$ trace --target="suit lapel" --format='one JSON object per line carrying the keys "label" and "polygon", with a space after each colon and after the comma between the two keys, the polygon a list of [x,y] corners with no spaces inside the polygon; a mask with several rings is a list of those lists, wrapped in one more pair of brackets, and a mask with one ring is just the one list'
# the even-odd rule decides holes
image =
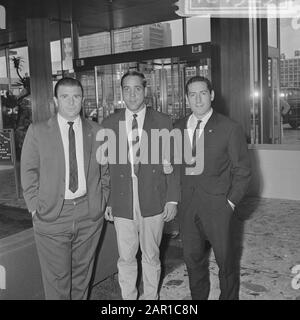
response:
{"label": "suit lapel", "polygon": [[[148,143],[148,147],[141,147],[141,153],[140,157],[146,161],[149,161],[147,160],[151,159],[151,129],[154,128],[155,128],[155,124],[153,123],[153,119],[151,111],[151,109],[146,107],[145,119],[144,120],[143,129],[141,138],[141,142],[140,144],[141,146],[145,146],[145,142],[147,141]],[[145,154],[147,150],[148,154]]]}
{"label": "suit lapel", "polygon": [[89,167],[91,155],[92,147],[92,140],[93,136],[90,124],[83,118],[81,118],[82,122],[83,143],[84,159],[84,165],[85,175],[87,179]]}
{"label": "suit lapel", "polygon": [[57,116],[54,116],[48,120],[48,125],[50,130],[49,137],[50,141],[52,141],[51,145],[50,152],[57,157],[59,166],[58,170],[60,170],[61,167],[63,171],[62,174],[64,178],[65,176],[65,169],[66,171],[65,165],[65,161],[64,150],[60,129],[58,123]]}
{"label": "suit lapel", "polygon": [[204,137],[205,145],[210,145],[210,141],[211,139],[214,135],[217,124],[218,118],[217,114],[214,110],[206,125],[204,129]]}
{"label": "suit lapel", "polygon": [[[182,128],[183,140],[183,150],[185,150],[186,154],[192,154],[192,147],[188,132],[187,126],[190,115],[189,115],[185,118],[184,119]],[[184,151],[183,154],[185,154]]]}
{"label": "suit lapel", "polygon": [[[116,159],[117,163],[123,163],[123,161],[120,162],[121,157],[125,162],[124,154],[126,151],[126,164],[127,162],[129,150],[128,140],[126,128],[125,116],[125,112],[126,108],[119,110],[119,116],[116,121],[115,124],[114,132],[116,133],[116,146],[111,146],[111,148],[116,148]],[[124,147],[123,149],[125,142],[126,144],[126,150]],[[121,156],[120,154],[120,150],[122,154]],[[121,143],[120,141],[121,138]]]}

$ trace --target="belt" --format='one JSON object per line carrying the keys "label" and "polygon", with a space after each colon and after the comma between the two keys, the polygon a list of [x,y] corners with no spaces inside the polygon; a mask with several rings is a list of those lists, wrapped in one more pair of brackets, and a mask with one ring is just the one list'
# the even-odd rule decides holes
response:
{"label": "belt", "polygon": [[87,200],[87,194],[84,195],[73,199],[64,199],[64,204],[70,205],[74,205],[74,206],[86,200]]}

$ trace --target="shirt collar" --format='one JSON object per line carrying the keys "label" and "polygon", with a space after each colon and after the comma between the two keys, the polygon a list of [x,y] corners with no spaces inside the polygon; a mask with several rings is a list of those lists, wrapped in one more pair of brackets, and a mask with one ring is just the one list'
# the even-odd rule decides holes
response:
{"label": "shirt collar", "polygon": [[[212,107],[207,114],[201,119],[201,123],[202,127],[204,124],[204,127],[210,118],[213,112],[213,111]],[[196,125],[199,119],[193,114],[195,113],[192,113],[189,119],[189,122],[192,124]]]}
{"label": "shirt collar", "polygon": [[146,106],[144,106],[143,109],[138,112],[133,112],[127,108],[126,107],[125,115],[126,119],[130,119],[133,118],[133,115],[136,114],[139,116],[137,118],[139,119],[140,117],[140,119],[144,117],[146,112]]}
{"label": "shirt collar", "polygon": [[[66,126],[69,127],[69,123],[68,125],[69,120],[68,120],[63,117],[58,113],[57,116],[58,123],[62,126]],[[78,116],[78,117],[71,122],[74,122],[73,127],[78,127],[80,125],[81,121],[81,119],[79,115]]]}

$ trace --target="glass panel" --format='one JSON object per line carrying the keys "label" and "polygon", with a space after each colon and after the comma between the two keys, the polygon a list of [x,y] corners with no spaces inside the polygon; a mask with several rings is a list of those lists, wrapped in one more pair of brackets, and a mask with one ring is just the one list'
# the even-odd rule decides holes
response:
{"label": "glass panel", "polygon": [[262,125],[261,106],[261,90],[259,82],[259,61],[258,36],[258,30],[257,19],[249,19],[249,34],[250,42],[249,40],[250,52],[249,60],[250,64],[250,138],[252,144],[257,144],[261,143],[261,129]]}
{"label": "glass panel", "polygon": [[268,46],[274,47],[276,48],[278,47],[277,42],[277,19],[273,18],[268,18]]}
{"label": "glass panel", "polygon": [[11,89],[10,87],[11,92],[18,100],[27,94],[26,92],[29,80],[29,66],[28,51],[28,47],[22,47],[20,48],[15,48],[9,51],[10,69],[11,85]]}
{"label": "glass panel", "polygon": [[269,59],[270,62],[271,60],[271,88],[270,86],[271,94],[272,112],[272,143],[277,144],[281,142],[281,119],[280,108],[279,95],[280,95],[279,91],[278,82],[279,77],[278,72],[278,59],[276,58]]}
{"label": "glass panel", "polygon": [[111,54],[110,33],[108,32],[100,32],[102,33],[97,33],[89,35],[79,37],[79,57],[81,58],[93,56],[104,55]]}
{"label": "glass panel", "polygon": [[[20,48],[15,48],[9,51],[10,67],[11,85],[12,83],[11,91],[12,89],[13,94],[18,95],[23,88],[24,87],[20,84],[21,80],[20,77],[29,77],[29,66],[28,51],[28,47],[22,47]],[[15,59],[19,60],[19,76],[15,67],[15,62],[14,64]]]}
{"label": "glass panel", "polygon": [[52,38],[60,40],[51,41],[50,45],[52,70],[53,81],[53,85],[63,76],[73,76],[74,71],[73,70],[73,61],[72,63],[73,55],[72,51],[71,30],[71,23],[66,21],[62,21],[58,22],[57,21],[53,21],[50,26],[51,30]]}
{"label": "glass panel", "polygon": [[114,39],[115,53],[130,51],[137,51],[157,48],[162,47],[166,47],[174,45],[172,42],[173,39],[176,46],[180,41],[180,37],[172,37],[172,33],[171,24],[176,32],[179,30],[178,26],[178,22],[163,22],[165,23],[160,23],[145,25],[123,29],[117,30],[114,31]]}
{"label": "glass panel", "polygon": [[176,46],[183,45],[183,30],[182,19],[177,19],[179,20],[174,20],[166,22],[163,22],[163,24],[169,24],[171,29],[171,40],[172,46]]}
{"label": "glass panel", "polygon": [[211,40],[210,18],[196,17],[186,18],[187,32],[187,44],[206,42],[210,42]]}
{"label": "glass panel", "polygon": [[61,57],[61,45],[59,39],[58,41],[54,41],[50,43],[51,57],[52,71],[52,75],[54,75],[61,74],[62,70]]}
{"label": "glass panel", "polygon": [[300,144],[300,48],[299,44],[300,30],[294,27],[291,19],[280,19],[280,75],[280,105],[283,125],[282,136],[282,143],[291,144]]}
{"label": "glass panel", "polygon": [[0,129],[2,129],[4,125],[3,123],[3,119],[5,116],[6,111],[6,107],[4,106],[6,93],[9,87],[9,80],[7,76],[7,72],[6,55],[6,50],[0,50],[0,100]]}
{"label": "glass panel", "polygon": [[[121,29],[117,30],[114,30],[114,53],[145,50],[163,47],[182,45],[183,41],[182,30],[182,19],[164,22]],[[107,31],[86,36],[79,37],[79,54],[80,58],[92,56],[111,54],[110,35]]]}
{"label": "glass panel", "polygon": [[[6,61],[5,50],[0,50],[0,78],[7,78],[7,68]],[[1,81],[0,86],[2,82],[3,81]]]}
{"label": "glass panel", "polygon": [[97,121],[97,112],[94,111],[97,110],[96,96],[95,83],[95,79],[94,72],[93,70],[91,71],[87,71],[79,73],[76,73],[76,77],[82,84],[84,91],[84,98],[83,112],[85,117],[90,119],[93,120]]}
{"label": "glass panel", "polygon": [[115,53],[125,52],[132,51],[133,43],[132,33],[132,29],[131,28],[127,28],[125,29],[115,30],[114,33],[114,39]]}
{"label": "glass panel", "polygon": [[78,73],[77,76],[82,83],[84,88],[85,99],[84,112],[85,116],[93,120],[100,122],[106,117],[120,109],[125,107],[122,97],[121,88],[121,77],[129,70],[138,70],[145,75],[147,82],[147,95],[145,99],[146,105],[162,112],[169,114],[174,120],[184,116],[191,111],[185,107],[185,103],[184,84],[189,77],[193,75],[204,75],[211,79],[210,58],[202,59],[198,61],[180,61],[179,57],[173,58],[168,58],[148,60],[141,63],[138,62],[124,63],[112,65],[96,66],[94,71]]}
{"label": "glass panel", "polygon": [[54,80],[60,79],[64,73],[64,76],[69,76],[73,74],[74,70],[73,71],[72,52],[72,45],[71,38],[66,38],[64,39],[63,40],[63,47],[61,51],[61,41],[53,41],[50,46],[51,50],[52,75],[54,76]]}
{"label": "glass panel", "polygon": [[[11,48],[8,52],[9,66],[9,73],[1,82],[5,82],[1,94],[2,116],[2,122],[3,128],[7,128],[14,129],[17,161],[19,160],[23,143],[28,127],[32,121],[32,117],[30,93],[29,63],[28,58],[28,47]],[[3,60],[4,66],[7,63]]]}

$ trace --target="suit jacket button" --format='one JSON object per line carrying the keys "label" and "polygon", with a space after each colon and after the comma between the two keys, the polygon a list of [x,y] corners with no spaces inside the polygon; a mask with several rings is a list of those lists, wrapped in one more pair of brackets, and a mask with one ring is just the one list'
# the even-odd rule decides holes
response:
{"label": "suit jacket button", "polygon": [[122,174],[119,176],[122,178],[124,178],[124,175]]}

